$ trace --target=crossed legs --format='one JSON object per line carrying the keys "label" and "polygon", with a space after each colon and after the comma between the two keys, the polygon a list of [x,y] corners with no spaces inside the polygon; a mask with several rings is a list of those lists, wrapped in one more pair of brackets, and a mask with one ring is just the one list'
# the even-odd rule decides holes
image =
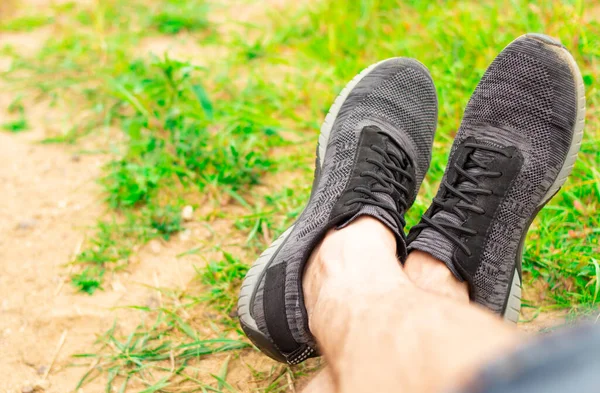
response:
{"label": "crossed legs", "polygon": [[394,236],[384,225],[373,218],[364,217],[341,230],[331,231],[313,252],[305,272],[303,284],[311,331],[317,339],[328,366],[306,388],[305,393],[364,392],[438,392],[464,384],[485,361],[517,346],[522,339],[516,330],[488,312],[470,304],[466,284],[458,282],[444,264],[425,253],[412,252],[403,268],[395,256],[396,244]]}

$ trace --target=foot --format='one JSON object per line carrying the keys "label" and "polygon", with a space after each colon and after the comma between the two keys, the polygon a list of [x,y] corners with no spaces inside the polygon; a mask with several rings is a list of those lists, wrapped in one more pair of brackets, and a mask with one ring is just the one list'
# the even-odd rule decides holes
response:
{"label": "foot", "polygon": [[383,61],[366,69],[349,83],[335,101],[321,129],[317,151],[317,166],[313,188],[308,204],[296,223],[283,234],[262,254],[249,271],[242,286],[238,308],[242,328],[257,347],[274,359],[293,365],[318,354],[316,342],[309,329],[308,318],[303,296],[302,279],[305,265],[314,249],[330,229],[341,229],[363,216],[374,217],[388,227],[395,237],[398,255],[403,258],[407,255],[404,234],[404,213],[413,202],[421,182],[429,166],[432,142],[437,120],[437,101],[435,89],[428,70],[413,59],[396,58]]}
{"label": "foot", "polygon": [[583,132],[585,102],[582,78],[574,59],[560,43],[546,36],[535,34],[528,34],[517,39],[502,51],[487,70],[466,107],[462,123],[451,150],[449,162],[437,195],[419,224],[412,228],[408,238],[409,250],[421,250],[444,262],[459,279],[468,282],[471,300],[481,304],[510,321],[517,322],[520,308],[521,258],[525,236],[529,226],[538,212],[558,191],[571,171],[580,146]]}

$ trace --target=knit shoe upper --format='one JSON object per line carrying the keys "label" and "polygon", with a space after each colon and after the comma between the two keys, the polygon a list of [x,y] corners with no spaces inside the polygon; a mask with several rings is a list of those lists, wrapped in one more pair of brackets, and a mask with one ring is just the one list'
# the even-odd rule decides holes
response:
{"label": "knit shoe upper", "polygon": [[463,119],[450,153],[448,165],[436,197],[419,224],[412,228],[408,238],[410,250],[419,249],[446,263],[459,279],[468,281],[471,299],[515,322],[518,318],[518,309],[520,305],[521,251],[527,228],[537,213],[562,185],[573,165],[581,141],[584,111],[584,99],[581,77],[573,58],[562,45],[546,36],[530,34],[517,39],[501,52],[486,71],[467,105]]}

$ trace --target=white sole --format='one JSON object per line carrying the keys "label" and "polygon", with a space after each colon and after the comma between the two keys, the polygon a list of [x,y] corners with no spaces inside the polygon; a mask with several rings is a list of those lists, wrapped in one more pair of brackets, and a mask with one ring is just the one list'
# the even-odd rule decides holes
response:
{"label": "white sole", "polygon": [[[577,98],[577,116],[570,148],[564,163],[556,179],[538,206],[540,210],[560,189],[570,174],[576,161],[583,137],[583,131],[585,123],[585,90],[583,80],[579,69],[575,60],[569,51],[565,48],[556,46],[556,49],[561,57],[566,60],[574,76],[576,86]],[[515,270],[509,296],[504,314],[504,319],[509,322],[517,323],[519,319],[521,303],[521,281],[517,270]],[[521,259],[521,254],[517,256]]]}

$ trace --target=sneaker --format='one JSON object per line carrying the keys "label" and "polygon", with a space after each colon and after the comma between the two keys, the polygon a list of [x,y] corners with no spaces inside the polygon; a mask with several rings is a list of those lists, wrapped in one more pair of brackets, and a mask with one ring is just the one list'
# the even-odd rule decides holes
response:
{"label": "sneaker", "polygon": [[317,149],[317,166],[311,195],[308,204],[294,225],[282,234],[258,259],[250,269],[242,285],[238,306],[238,313],[243,330],[256,346],[273,359],[290,364],[296,364],[318,355],[316,341],[309,330],[307,314],[303,301],[302,278],[304,267],[313,249],[331,228],[341,229],[362,216],[372,216],[384,223],[396,235],[398,256],[405,258],[404,213],[413,202],[430,162],[432,143],[437,121],[437,100],[435,88],[428,70],[414,59],[392,58],[371,66],[359,74],[345,87],[332,106],[322,126]]}
{"label": "sneaker", "polygon": [[574,59],[564,46],[551,38],[540,34],[528,34],[515,40],[502,51],[486,71],[470,99],[450,153],[448,165],[436,197],[418,225],[412,228],[408,237],[409,250],[421,250],[444,262],[458,279],[468,282],[471,300],[516,323],[520,312],[522,275],[521,264],[524,242],[528,228],[538,212],[557,193],[571,171],[579,150],[583,134],[585,103],[583,81]]}

